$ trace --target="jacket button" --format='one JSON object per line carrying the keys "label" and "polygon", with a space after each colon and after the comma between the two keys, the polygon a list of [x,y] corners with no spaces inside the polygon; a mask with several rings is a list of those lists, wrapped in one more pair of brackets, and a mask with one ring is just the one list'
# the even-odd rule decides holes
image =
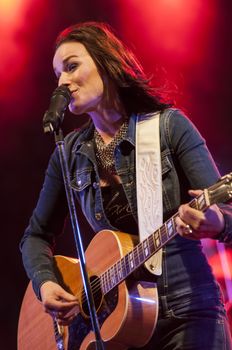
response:
{"label": "jacket button", "polygon": [[96,189],[98,188],[98,183],[97,182],[93,182],[93,188]]}
{"label": "jacket button", "polygon": [[82,180],[78,180],[77,182],[78,186],[80,186],[82,182],[80,181]]}
{"label": "jacket button", "polygon": [[149,266],[152,271],[156,270],[155,269],[155,268],[151,263]]}
{"label": "jacket button", "polygon": [[96,219],[99,220],[101,219],[102,215],[101,213],[96,213],[95,216]]}

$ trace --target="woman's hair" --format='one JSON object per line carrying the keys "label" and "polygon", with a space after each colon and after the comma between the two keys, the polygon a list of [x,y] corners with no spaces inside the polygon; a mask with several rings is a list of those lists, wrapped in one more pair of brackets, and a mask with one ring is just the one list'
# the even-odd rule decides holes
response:
{"label": "woman's hair", "polygon": [[84,22],[69,27],[60,33],[56,41],[56,49],[64,42],[76,41],[83,44],[91,56],[103,76],[106,75],[109,80],[112,81],[117,90],[119,97],[128,116],[132,113],[147,113],[164,109],[171,105],[164,102],[161,97],[150,85],[150,81],[145,75],[141,66],[133,54],[113,33],[112,29],[106,23],[92,22]]}

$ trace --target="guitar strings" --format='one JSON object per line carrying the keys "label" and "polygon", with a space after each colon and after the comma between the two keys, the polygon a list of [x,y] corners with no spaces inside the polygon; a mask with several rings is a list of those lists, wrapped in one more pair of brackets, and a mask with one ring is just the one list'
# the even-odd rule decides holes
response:
{"label": "guitar strings", "polygon": [[[90,284],[92,294],[96,293],[100,291],[105,295],[106,294],[126,278],[132,272],[137,269],[137,267],[131,269],[129,265],[128,258],[127,258],[131,251],[133,254],[133,258],[140,261],[139,257],[143,254],[143,241],[138,244],[134,249],[134,252],[130,245],[123,246],[130,249],[126,255],[125,255],[107,270],[98,276],[97,275],[98,279],[91,283]],[[159,249],[173,237],[176,233],[175,228],[175,224],[174,219],[179,215],[176,213],[165,223],[158,229],[155,233],[159,231],[160,233],[159,238],[161,242]],[[115,270],[118,271],[117,267],[123,263],[125,267],[125,271],[129,271],[131,272],[125,275],[128,275],[121,280],[112,287],[111,288],[111,283],[110,279],[113,279],[111,275],[109,276],[111,270],[114,275],[114,279],[117,280],[116,273],[115,275]],[[171,236],[167,238],[167,230],[166,223],[171,220],[173,224],[173,232]],[[82,303],[87,302],[87,296],[83,288],[77,297],[81,297]],[[197,200],[200,196],[194,199],[188,204],[193,208],[197,209]],[[106,288],[107,284],[110,284],[110,289],[104,294],[102,288]],[[154,232],[146,240],[148,241],[152,239],[153,242],[153,238]],[[146,261],[143,258],[141,264]],[[163,238],[166,238],[166,242],[165,240],[163,244]],[[107,280],[105,282],[103,277]]]}
{"label": "guitar strings", "polygon": [[[104,289],[107,285],[113,283],[108,280],[110,276],[110,280],[113,276],[109,275],[111,270],[115,275],[115,270],[117,270],[117,265],[124,263],[125,269],[126,271],[130,270],[130,272],[128,275],[134,271],[136,269],[131,269],[129,266],[128,259],[126,259],[126,255],[127,257],[130,252],[132,252],[130,248],[130,251],[116,263],[112,265],[109,269],[100,275],[99,274],[99,279],[90,284],[92,292],[93,293],[95,293],[102,289],[101,285]],[[138,258],[141,256],[141,252],[143,255],[143,245],[141,241],[135,248],[134,254],[134,259]],[[167,233],[166,228],[165,226],[162,226],[159,230],[162,237],[166,234]],[[81,293],[83,302],[87,300],[86,294],[84,290],[83,289]],[[152,234],[151,236],[146,239],[153,239]],[[107,291],[108,292],[114,287],[118,284],[118,283]],[[103,279],[104,274],[105,275],[106,283]],[[143,262],[145,262],[145,259],[142,259]],[[174,216],[171,218],[174,219]],[[160,237],[161,241],[162,243],[162,238],[161,239]],[[126,277],[122,278],[125,279]],[[175,232],[175,230],[172,231]],[[117,279],[116,276],[115,279]]]}
{"label": "guitar strings", "polygon": [[[126,247],[130,248],[130,249],[127,254],[109,268],[109,269],[98,276],[97,275],[98,279],[91,283],[90,284],[91,290],[93,294],[98,292],[101,291],[102,293],[102,288],[104,289],[108,284],[111,286],[112,281],[109,280],[113,278],[110,272],[113,272],[114,276],[113,275],[115,282],[117,279],[115,272],[116,271],[117,273],[119,265],[124,265],[124,269],[126,272],[126,275],[128,275],[138,268],[137,267],[131,269],[130,264],[127,257],[129,253],[133,251],[129,245],[125,245],[124,248]],[[141,263],[141,264],[146,261],[142,257],[142,263],[140,260],[141,254],[144,258],[143,248],[144,249],[142,242],[140,242],[134,249],[133,257],[134,259],[138,259]],[[160,233],[160,238],[161,242],[163,241],[162,237],[167,234],[166,228],[167,227],[163,226],[159,229]],[[84,288],[82,291],[78,296],[81,297],[83,303],[86,302],[87,298]],[[120,278],[118,283],[117,283],[112,287],[106,292],[108,292],[112,289],[118,284],[120,283]],[[151,240],[151,238],[153,242],[153,235],[152,235],[147,238],[147,240]],[[131,272],[127,274],[128,269]],[[127,277],[125,277],[121,280],[123,280]],[[158,248],[161,248],[162,244],[161,246]],[[121,270],[123,271],[122,267]],[[175,232],[175,230],[172,231]]]}

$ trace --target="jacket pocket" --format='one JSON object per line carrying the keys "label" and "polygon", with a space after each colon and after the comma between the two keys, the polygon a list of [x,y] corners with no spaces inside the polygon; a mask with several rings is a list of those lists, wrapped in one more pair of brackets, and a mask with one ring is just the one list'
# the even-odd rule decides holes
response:
{"label": "jacket pocket", "polygon": [[172,167],[173,167],[172,164],[169,159],[167,152],[162,152],[161,157],[162,174],[162,177],[165,177],[166,174],[171,171]]}
{"label": "jacket pocket", "polygon": [[91,185],[91,172],[87,171],[82,171],[80,172],[76,172],[71,180],[71,185],[72,189],[79,192],[83,190],[89,186]]}

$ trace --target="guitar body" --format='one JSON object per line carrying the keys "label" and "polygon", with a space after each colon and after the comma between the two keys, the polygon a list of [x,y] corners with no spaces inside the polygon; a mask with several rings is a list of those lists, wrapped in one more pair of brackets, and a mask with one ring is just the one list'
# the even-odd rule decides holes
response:
{"label": "guitar body", "polygon": [[[106,350],[123,350],[132,347],[142,347],[148,342],[152,335],[155,327],[158,315],[158,297],[155,283],[140,281],[129,279],[122,282],[104,296],[99,287],[98,278],[113,265],[134,248],[137,243],[137,238],[125,233],[103,230],[96,235],[88,247],[85,254],[87,271],[91,282],[97,313],[101,331],[101,336],[104,342]],[[57,341],[54,334],[58,332],[61,336],[64,350],[95,350],[95,337],[91,329],[91,324],[86,303],[82,296],[83,286],[79,264],[78,260],[59,256],[55,256],[55,262],[57,275],[61,284],[68,291],[78,296],[80,304],[80,312],[69,327],[61,327],[57,329],[57,325],[48,314],[44,313],[42,304],[36,299],[30,282],[24,297],[20,314],[18,330],[18,350],[54,350],[58,348]]]}

